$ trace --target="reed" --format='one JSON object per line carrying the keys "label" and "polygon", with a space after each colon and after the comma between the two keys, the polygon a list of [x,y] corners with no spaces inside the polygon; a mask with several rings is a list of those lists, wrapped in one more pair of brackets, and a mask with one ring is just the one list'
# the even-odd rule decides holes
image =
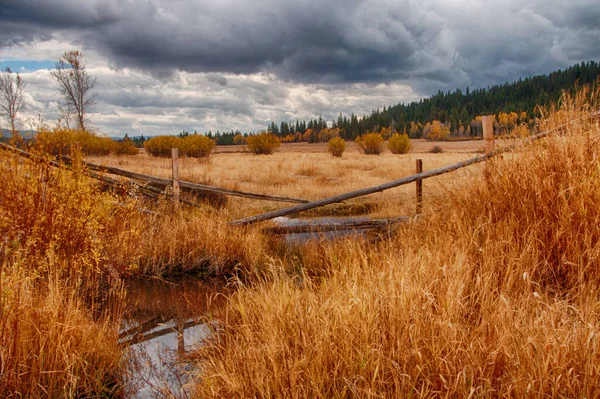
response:
{"label": "reed", "polygon": [[[577,121],[551,137],[486,165],[478,175],[454,183],[460,190],[450,188],[444,195],[430,199],[436,205],[426,210],[421,220],[399,228],[394,239],[373,246],[354,239],[332,244],[318,243],[297,256],[270,262],[271,274],[242,285],[230,298],[222,314],[219,330],[211,344],[197,352],[203,369],[196,386],[196,395],[207,397],[596,397],[600,378],[600,307],[596,296],[600,286],[600,209],[596,206],[600,199],[600,130],[595,121]],[[572,97],[565,95],[561,107],[570,119],[587,112],[599,94],[591,91]],[[564,122],[565,117],[549,113],[545,127],[551,128]]]}

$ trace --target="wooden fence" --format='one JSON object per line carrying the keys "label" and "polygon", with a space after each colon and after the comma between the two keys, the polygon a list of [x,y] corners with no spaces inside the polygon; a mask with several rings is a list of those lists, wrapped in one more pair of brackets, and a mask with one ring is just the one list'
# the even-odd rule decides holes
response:
{"label": "wooden fence", "polygon": [[[87,175],[111,185],[116,185],[123,182],[106,176],[106,174],[119,176],[138,188],[142,194],[154,198],[162,194],[171,196],[176,204],[198,205],[182,198],[179,191],[184,190],[197,193],[209,193],[227,196],[234,196],[259,200],[294,203],[298,205],[240,219],[228,223],[233,226],[248,225],[309,210],[391,189],[407,184],[416,183],[416,213],[420,214],[422,207],[422,180],[452,172],[468,166],[484,162],[500,154],[512,151],[527,143],[541,139],[575,122],[598,117],[600,112],[594,112],[585,116],[532,136],[515,144],[497,149],[494,142],[492,116],[484,116],[482,122],[485,153],[467,160],[440,168],[423,172],[422,160],[418,159],[416,165],[416,174],[375,186],[354,191],[315,201],[232,190],[180,180],[179,175],[177,148],[172,150],[172,179],[162,178],[133,172],[113,167],[82,161],[77,151],[74,157],[62,156],[58,159],[76,170],[84,170]],[[363,222],[347,222],[302,226],[273,227],[265,229],[265,232],[273,234],[285,234],[342,230],[379,228],[409,220],[408,216]],[[1,142],[0,147],[28,158],[42,160],[40,157]],[[60,161],[52,160],[49,165],[61,166]],[[170,194],[166,188],[172,188]],[[85,164],[85,169],[79,166]]]}

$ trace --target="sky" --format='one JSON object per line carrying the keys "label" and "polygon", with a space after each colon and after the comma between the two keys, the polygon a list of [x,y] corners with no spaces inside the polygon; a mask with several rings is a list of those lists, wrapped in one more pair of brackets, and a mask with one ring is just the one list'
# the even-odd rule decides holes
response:
{"label": "sky", "polygon": [[600,3],[596,0],[420,0],[211,0],[0,0],[0,68],[10,67],[26,80],[25,109],[21,116],[21,128],[35,128],[42,120],[51,125],[57,122],[58,87],[49,72],[65,51],[81,50],[89,72],[97,79],[98,102],[89,114],[93,129],[107,136],[175,134],[183,130],[201,132],[238,130],[245,132],[264,130],[270,122],[314,119],[320,115],[331,121],[341,114],[369,114],[371,110],[402,102],[411,102],[443,90],[484,87],[529,76],[548,73],[583,61],[600,60]]}

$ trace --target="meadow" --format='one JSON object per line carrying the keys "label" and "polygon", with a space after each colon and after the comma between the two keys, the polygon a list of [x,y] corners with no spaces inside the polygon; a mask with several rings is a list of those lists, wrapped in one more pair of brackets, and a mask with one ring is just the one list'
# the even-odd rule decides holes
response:
{"label": "meadow", "polygon": [[[191,158],[180,158],[179,179],[230,189],[272,195],[315,200],[362,188],[380,184],[415,173],[416,159],[422,159],[426,170],[465,160],[481,152],[483,145],[482,141],[446,142],[434,143],[423,140],[413,140],[414,146],[410,154],[396,155],[387,151],[378,156],[361,155],[353,142],[341,158],[332,157],[327,151],[327,144],[290,143],[282,144],[278,152],[268,156],[257,156],[244,151],[243,146],[219,146],[208,164]],[[372,205],[371,217],[389,217],[403,214],[412,215],[415,210],[414,186],[408,186],[355,200],[354,203]],[[171,158],[152,157],[143,152],[138,155],[125,157],[107,156],[91,156],[86,159],[98,164],[118,167],[135,172],[167,178],[171,177]],[[225,210],[230,218],[238,218],[282,207],[283,204],[237,198],[230,198]],[[432,195],[446,184],[452,184],[454,177],[446,178],[442,177],[430,186],[426,182],[425,199]],[[436,154],[428,152],[435,145],[440,146],[444,152]],[[475,169],[461,173],[472,173]]]}
{"label": "meadow", "polygon": [[[583,90],[574,97],[565,96],[556,109],[547,112],[542,129],[577,120],[550,137],[489,162],[425,181],[423,216],[399,227],[396,234],[373,245],[358,237],[312,243],[287,251],[277,239],[263,235],[262,226],[232,227],[226,222],[286,205],[231,197],[224,206],[181,207],[176,212],[168,198],[154,203],[131,192],[124,197],[103,189],[83,174],[0,152],[0,397],[90,397],[119,395],[124,366],[123,349],[117,344],[127,280],[141,276],[163,276],[179,272],[228,276],[231,289],[215,315],[215,337],[193,355],[199,365],[194,388],[196,397],[317,397],[598,397],[600,381],[600,273],[600,208],[600,129],[596,119],[576,119],[597,109],[598,91]],[[482,142],[441,143],[444,153],[429,153],[432,142],[416,142],[410,154],[362,155],[351,145],[342,158],[334,158],[318,145],[282,145],[274,155],[256,156],[233,149],[214,153],[209,163],[182,158],[179,178],[232,189],[312,199],[318,199],[414,174],[416,158],[423,159],[425,171],[462,160],[479,154]],[[414,185],[367,196],[330,210],[333,214],[356,202],[372,217],[412,215],[415,211]],[[142,154],[127,156],[93,156],[85,160],[170,178],[170,160]],[[139,212],[140,207],[158,212],[150,215]]]}

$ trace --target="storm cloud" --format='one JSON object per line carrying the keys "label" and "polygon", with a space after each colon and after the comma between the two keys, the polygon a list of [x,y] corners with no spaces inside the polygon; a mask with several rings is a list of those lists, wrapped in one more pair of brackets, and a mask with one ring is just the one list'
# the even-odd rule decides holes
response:
{"label": "storm cloud", "polygon": [[[600,4],[593,0],[531,0],[527,1],[439,0],[416,1],[410,0],[267,0],[252,2],[241,0],[87,0],[0,0],[0,50],[37,46],[41,43],[64,43],[82,49],[114,71],[136,70],[135,79],[148,79],[155,86],[163,85],[173,103],[203,109],[218,109],[249,117],[262,122],[260,115],[302,117],[306,110],[273,112],[301,92],[349,93],[360,86],[372,101],[383,93],[388,102],[368,105],[370,109],[460,87],[483,87],[526,76],[545,73],[583,61],[600,59]],[[123,82],[124,93],[116,95],[107,88],[103,101],[125,108],[159,106],[157,98],[144,98],[151,90],[126,92],[132,84]],[[326,116],[331,105],[333,113],[362,112],[364,108],[349,110],[348,104],[324,102],[318,111],[319,101],[313,100],[291,104],[303,104]],[[201,98],[181,92],[181,79],[198,83],[209,93]],[[403,88],[394,99],[386,87]]]}
{"label": "storm cloud", "polygon": [[598,58],[600,35],[600,5],[595,1],[577,1],[566,3],[562,1],[437,1],[333,0],[325,2],[317,0],[247,2],[243,0],[199,1],[94,0],[83,2],[76,0],[4,0],[0,5],[2,44],[38,39],[43,40],[58,33],[85,47],[95,49],[106,56],[118,67],[133,67],[152,71],[221,72],[244,74],[269,71],[285,80],[309,83],[386,82],[400,80],[414,80],[450,88],[465,83],[476,84],[478,79],[485,84],[524,74],[537,73],[583,60]]}

